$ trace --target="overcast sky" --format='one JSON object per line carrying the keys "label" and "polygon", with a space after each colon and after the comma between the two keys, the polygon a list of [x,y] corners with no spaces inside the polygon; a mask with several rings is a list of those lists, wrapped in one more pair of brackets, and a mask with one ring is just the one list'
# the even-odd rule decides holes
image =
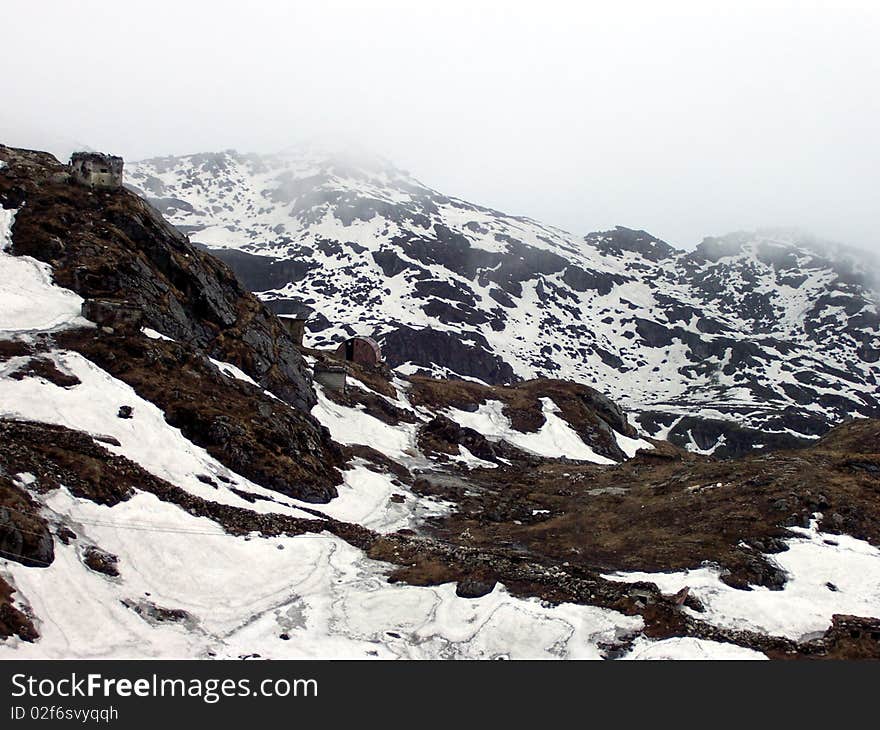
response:
{"label": "overcast sky", "polygon": [[618,224],[646,229],[680,246],[693,246],[704,236],[760,226],[799,226],[831,238],[877,250],[880,203],[880,2],[642,2],[518,3],[440,2],[220,2],[63,2],[3,0],[0,36],[4,68],[0,78],[0,142],[65,152],[77,143],[132,158],[213,150],[275,151],[307,139],[354,144],[382,155],[442,192],[584,233]]}

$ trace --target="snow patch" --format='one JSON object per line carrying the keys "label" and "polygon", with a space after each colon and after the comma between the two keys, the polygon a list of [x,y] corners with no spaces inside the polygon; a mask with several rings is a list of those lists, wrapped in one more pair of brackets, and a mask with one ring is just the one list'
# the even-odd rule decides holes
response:
{"label": "snow patch", "polygon": [[[54,564],[39,570],[0,560],[0,573],[15,587],[17,600],[34,612],[40,637],[34,644],[12,638],[0,644],[0,656],[8,658],[76,658],[207,657],[234,658],[257,654],[263,658],[601,658],[599,645],[642,630],[642,620],[606,609],[568,604],[549,606],[536,599],[515,599],[501,586],[480,599],[457,598],[454,584],[419,587],[387,583],[386,565],[365,558],[362,552],[334,536],[323,533],[268,539],[221,534],[210,520],[191,515],[146,493],[110,508],[74,498],[64,489],[49,496],[46,507],[56,515],[69,515],[79,540],[57,546]],[[78,552],[80,544],[95,544],[119,557],[119,578],[109,578],[86,569]],[[149,615],[149,605],[186,612],[176,620],[159,621]],[[127,529],[127,525],[161,524],[167,531]]]}
{"label": "snow patch", "polygon": [[833,613],[880,618],[880,550],[866,542],[849,536],[821,533],[814,520],[810,528],[788,528],[802,536],[787,540],[788,550],[769,557],[786,572],[788,579],[784,588],[777,591],[757,586],[748,591],[734,589],[721,582],[719,568],[709,567],[670,573],[627,572],[604,576],[612,580],[628,582],[645,581],[655,583],[663,593],[674,594],[687,585],[705,607],[707,612],[698,614],[686,608],[693,615],[720,627],[742,629],[804,641],[830,628]]}
{"label": "snow patch", "polygon": [[462,426],[472,428],[491,440],[505,440],[525,451],[549,458],[568,458],[600,464],[616,464],[613,460],[598,454],[582,440],[566,421],[558,415],[560,410],[550,397],[540,398],[545,422],[537,433],[523,433],[512,428],[510,420],[503,413],[504,404],[496,399],[481,404],[476,411],[470,412],[457,409],[448,409],[447,415]]}
{"label": "snow patch", "polygon": [[732,644],[707,640],[691,637],[676,637],[654,641],[641,636],[636,639],[630,652],[621,658],[628,660],[766,660],[767,656],[757,651]]}
{"label": "snow patch", "polygon": [[402,460],[416,456],[415,439],[416,424],[403,423],[393,426],[385,423],[358,408],[347,407],[333,402],[325,395],[323,387],[316,383],[315,391],[319,401],[310,412],[320,423],[328,428],[333,439],[341,444],[350,445],[357,444],[369,446],[393,459]]}
{"label": "snow patch", "polygon": [[630,438],[616,431],[614,433],[617,444],[624,453],[626,454],[627,458],[633,458],[639,449],[647,450],[651,450],[655,448],[653,444],[642,438]]}
{"label": "snow patch", "polygon": [[221,373],[228,377],[246,382],[256,387],[261,388],[261,386],[242,370],[236,366],[230,363],[214,359],[215,358],[209,358],[212,363],[219,369]]}
{"label": "snow patch", "polygon": [[16,211],[0,208],[0,338],[18,334],[55,329],[72,324],[87,324],[80,316],[82,298],[71,291],[57,286],[53,283],[52,269],[49,265],[27,256],[13,256],[7,252],[11,242],[11,231]]}

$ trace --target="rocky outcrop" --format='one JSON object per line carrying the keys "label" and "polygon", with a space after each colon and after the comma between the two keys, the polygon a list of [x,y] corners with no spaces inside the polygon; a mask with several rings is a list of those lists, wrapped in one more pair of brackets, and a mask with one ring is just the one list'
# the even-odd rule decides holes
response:
{"label": "rocky outcrop", "polygon": [[118,565],[119,561],[119,557],[96,546],[90,545],[83,550],[83,563],[91,570],[102,574],[108,577],[118,577],[120,574]]}
{"label": "rocky outcrop", "polygon": [[39,568],[47,567],[54,561],[54,549],[53,540],[46,521],[39,513],[40,507],[23,488],[13,483],[5,474],[0,463],[0,558]]}
{"label": "rocky outcrop", "polygon": [[142,310],[144,324],[171,338],[204,350],[216,358],[235,364],[276,395],[305,412],[316,402],[308,373],[293,341],[275,316],[237,280],[234,274],[222,263],[194,246],[143,199],[126,189],[94,190],[67,182],[64,166],[47,154],[0,146],[0,159],[7,163],[0,175],[0,205],[19,209],[13,230],[11,253],[31,256],[52,266],[56,282],[86,298],[123,300]]}
{"label": "rocky outcrop", "polygon": [[392,367],[408,364],[422,367],[429,373],[440,363],[454,363],[454,374],[476,378],[491,384],[501,384],[514,382],[518,379],[510,365],[498,356],[492,353],[486,339],[479,334],[446,332],[430,328],[419,329],[401,326],[378,336],[386,362]]}
{"label": "rocky outcrop", "polygon": [[[8,163],[0,171],[0,204],[17,209],[10,253],[33,257],[50,265],[56,283],[74,290],[85,298],[81,313],[99,326],[43,333],[38,349],[65,348],[82,354],[161,408],[168,422],[232,470],[266,487],[306,501],[325,502],[335,496],[343,454],[309,412],[317,400],[301,353],[281,321],[241,285],[225,264],[195,247],[136,194],[122,188],[94,189],[70,182],[62,165],[46,154],[0,147],[0,158]],[[61,387],[75,387],[80,381],[57,370],[50,357],[31,357],[10,374],[15,378],[40,376]],[[219,370],[212,358],[239,367],[253,382],[228,376]],[[115,413],[120,419],[132,418],[131,406],[122,402]],[[141,324],[160,333],[141,334]]]}
{"label": "rocky outcrop", "polygon": [[[409,397],[413,405],[426,407],[436,411],[452,408],[473,412],[488,401],[499,401],[504,404],[502,412],[510,421],[511,428],[522,433],[537,432],[546,422],[542,399],[550,399],[561,412],[561,416],[587,445],[599,454],[615,460],[624,460],[626,456],[617,443],[615,432],[634,438],[637,433],[622,410],[612,401],[588,386],[569,381],[537,379],[509,386],[489,386],[467,381],[434,379],[421,376],[412,376]],[[447,445],[460,444],[473,451],[472,446],[482,453],[473,452],[478,456],[491,460],[510,456],[489,449],[467,429],[458,430],[457,425],[441,417],[426,425],[420,434],[420,438],[430,450],[442,453],[454,453]]]}
{"label": "rocky outcrop", "polygon": [[461,426],[444,415],[438,415],[420,427],[417,438],[419,447],[423,453],[431,455],[443,454],[449,456],[456,456],[461,453],[459,447],[463,446],[473,455],[488,462],[498,463],[498,459],[521,459],[523,455],[508,444],[491,442],[476,430]]}
{"label": "rocky outcrop", "polygon": [[26,615],[15,605],[13,596],[15,592],[12,587],[0,576],[0,639],[17,635],[21,640],[31,642],[37,639],[39,635],[30,618]]}
{"label": "rocky outcrop", "polygon": [[798,448],[808,445],[811,441],[784,431],[775,433],[744,428],[733,421],[685,416],[653,411],[640,414],[639,423],[649,432],[664,430],[664,425],[669,426],[665,436],[666,440],[681,448],[712,455],[717,458],[734,458],[746,455],[758,449],[772,450]]}
{"label": "rocky outcrop", "polygon": [[343,464],[343,456],[327,431],[310,416],[269,396],[253,384],[225,375],[200,351],[179,343],[137,335],[125,337],[86,330],[74,330],[57,335],[56,343],[66,349],[76,350],[114,376],[130,385],[140,396],[162,408],[167,423],[180,429],[186,438],[205,449],[228,468],[267,488],[310,502],[326,502],[337,495],[336,486],[343,480],[337,468]]}

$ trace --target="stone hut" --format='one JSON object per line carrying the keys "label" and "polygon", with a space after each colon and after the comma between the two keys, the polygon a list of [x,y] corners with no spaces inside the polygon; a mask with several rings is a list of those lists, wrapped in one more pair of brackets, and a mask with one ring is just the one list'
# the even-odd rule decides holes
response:
{"label": "stone hut", "polygon": [[144,314],[140,308],[126,301],[106,299],[85,299],[81,307],[81,313],[83,317],[94,322],[100,326],[115,331],[128,333],[139,331]]}
{"label": "stone hut", "polygon": [[346,391],[347,379],[347,368],[343,365],[336,365],[319,362],[316,362],[313,369],[313,380],[328,389],[344,393]]}
{"label": "stone hut", "polygon": [[292,299],[268,299],[263,302],[269,309],[277,315],[297,346],[302,348],[306,324],[314,314],[314,308],[298,300]]}
{"label": "stone hut", "polygon": [[299,313],[300,314],[282,315],[279,317],[282,323],[298,347],[302,347],[303,343],[306,324],[309,318],[309,314]]}
{"label": "stone hut", "polygon": [[382,360],[381,349],[377,342],[369,337],[356,336],[351,338],[340,344],[336,351],[336,356],[342,359],[360,364],[366,366],[375,366],[381,363]]}
{"label": "stone hut", "polygon": [[123,178],[123,158],[94,152],[74,152],[71,158],[69,166],[72,177],[78,183],[92,187],[109,188],[121,187]]}

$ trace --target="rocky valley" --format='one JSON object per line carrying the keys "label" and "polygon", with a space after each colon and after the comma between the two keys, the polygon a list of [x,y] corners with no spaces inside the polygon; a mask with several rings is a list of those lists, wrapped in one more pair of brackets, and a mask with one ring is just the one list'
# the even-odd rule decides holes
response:
{"label": "rocky valley", "polygon": [[[875,283],[866,262],[791,233],[766,232],[707,239],[693,252],[680,251],[642,231],[621,228],[583,238],[441,195],[388,165],[300,153],[261,157],[228,152],[127,164],[126,185],[87,185],[49,154],[0,146],[0,655],[10,657],[751,658],[880,658],[880,429],[877,382],[880,335]],[[355,334],[377,338],[384,362],[345,362],[344,390],[320,382],[317,373],[342,368],[336,345]],[[303,344],[282,317],[307,310],[312,312]]]}

